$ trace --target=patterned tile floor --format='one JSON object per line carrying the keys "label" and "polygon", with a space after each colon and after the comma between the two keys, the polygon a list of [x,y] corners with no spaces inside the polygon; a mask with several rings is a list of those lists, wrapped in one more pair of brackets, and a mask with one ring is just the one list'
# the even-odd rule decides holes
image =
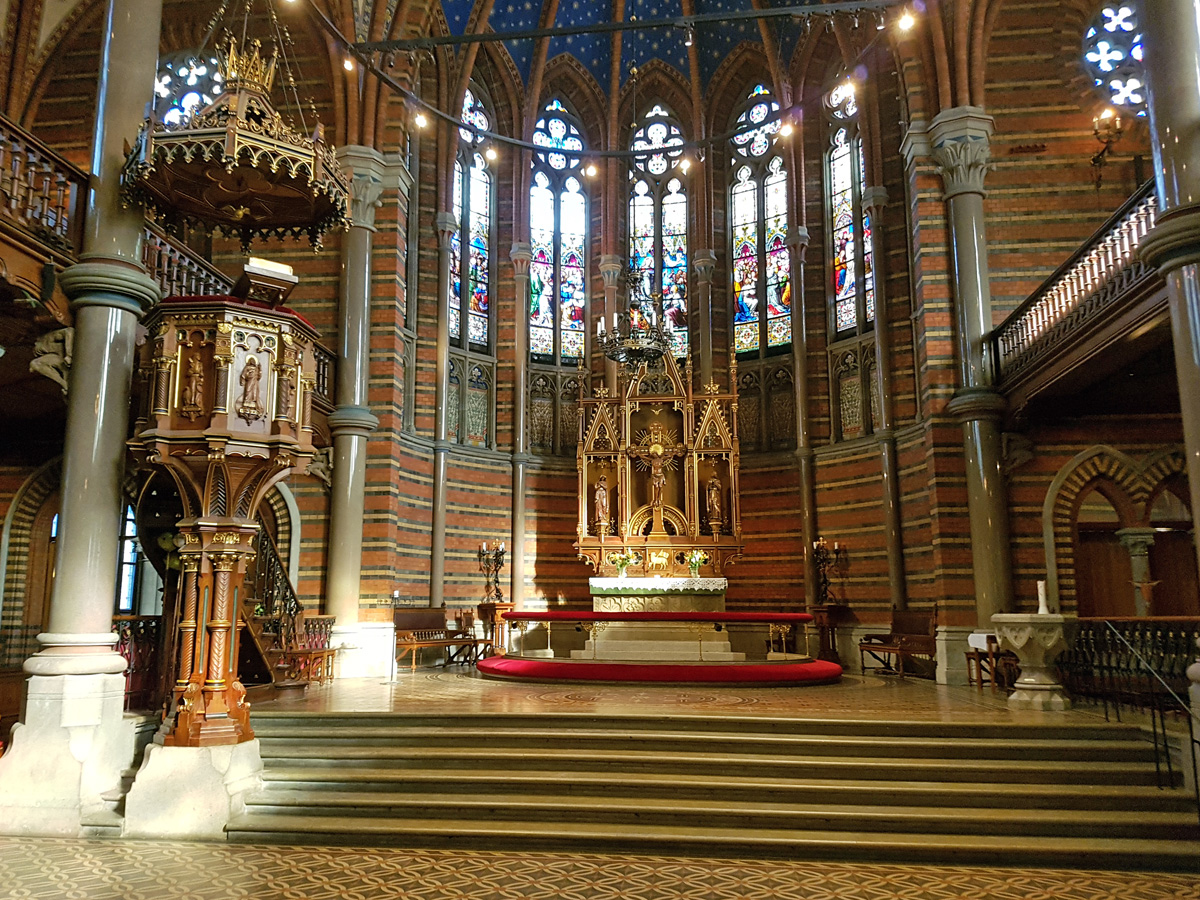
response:
{"label": "patterned tile floor", "polygon": [[662,858],[652,856],[545,853],[514,854],[481,851],[330,848],[0,837],[0,898],[43,898],[53,900],[414,900],[756,900],[1164,900],[1200,900],[1200,878],[1176,874],[967,867]]}

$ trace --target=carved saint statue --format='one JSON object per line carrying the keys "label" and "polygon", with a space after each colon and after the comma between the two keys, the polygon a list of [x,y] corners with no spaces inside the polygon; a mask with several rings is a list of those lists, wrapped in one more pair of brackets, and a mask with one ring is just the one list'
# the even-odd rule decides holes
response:
{"label": "carved saint statue", "polygon": [[667,481],[663,464],[664,460],[661,454],[650,454],[651,474],[651,507],[657,509],[663,506],[663,492]]}
{"label": "carved saint statue", "polygon": [[68,327],[55,330],[39,337],[33,347],[34,357],[29,366],[30,371],[45,376],[61,386],[63,395],[66,396],[68,387],[68,375],[72,362],[74,328]]}
{"label": "carved saint statue", "polygon": [[707,506],[708,520],[715,530],[722,522],[722,485],[718,476],[714,473],[707,483]]}
{"label": "carved saint statue", "polygon": [[609,500],[606,475],[601,475],[595,487],[594,495],[595,517],[595,523],[598,527],[603,526],[606,530],[609,523]]}
{"label": "carved saint statue", "polygon": [[203,393],[204,377],[203,365],[198,354],[190,357],[188,362],[184,385],[181,395],[181,413],[192,421],[203,412],[201,401]]}
{"label": "carved saint statue", "polygon": [[262,417],[263,412],[260,400],[260,387],[262,375],[261,367],[256,357],[248,354],[239,379],[242,392],[237,404],[238,415],[250,424]]}

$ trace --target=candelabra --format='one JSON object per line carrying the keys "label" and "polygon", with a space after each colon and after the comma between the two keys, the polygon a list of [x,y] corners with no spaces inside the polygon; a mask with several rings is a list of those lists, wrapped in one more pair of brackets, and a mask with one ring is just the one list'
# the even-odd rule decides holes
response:
{"label": "candelabra", "polygon": [[499,574],[504,565],[506,551],[504,542],[497,542],[489,546],[488,542],[482,542],[479,551],[479,564],[480,570],[485,576],[484,602],[490,602],[499,603],[503,602],[503,595],[499,581]]}
{"label": "candelabra", "polygon": [[831,601],[830,591],[831,587],[830,570],[836,569],[840,577],[844,581],[848,560],[846,549],[841,547],[839,543],[835,541],[831,550],[827,542],[823,537],[813,542],[814,561],[817,571],[816,597],[818,605],[828,605]]}

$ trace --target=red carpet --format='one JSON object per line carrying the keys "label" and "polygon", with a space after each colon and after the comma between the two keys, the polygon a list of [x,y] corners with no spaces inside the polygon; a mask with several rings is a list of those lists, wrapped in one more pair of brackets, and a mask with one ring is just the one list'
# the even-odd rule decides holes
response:
{"label": "red carpet", "polygon": [[842,668],[834,663],[816,660],[807,662],[715,663],[651,663],[537,659],[506,657],[492,657],[478,661],[477,668],[485,677],[510,680],[545,681],[591,681],[645,683],[734,684],[754,684],[764,686],[789,686],[832,683],[840,679]]}

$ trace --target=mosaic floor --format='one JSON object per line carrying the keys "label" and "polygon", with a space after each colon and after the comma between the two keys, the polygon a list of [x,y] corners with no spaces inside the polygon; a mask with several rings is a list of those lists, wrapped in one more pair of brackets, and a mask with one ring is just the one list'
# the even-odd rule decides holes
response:
{"label": "mosaic floor", "polygon": [[1200,878],[1176,874],[891,865],[661,858],[651,856],[538,853],[517,855],[490,852],[258,846],[136,841],[117,842],[0,837],[0,898],[44,898],[48,900],[356,900],[608,900],[956,900],[1200,900]]}

